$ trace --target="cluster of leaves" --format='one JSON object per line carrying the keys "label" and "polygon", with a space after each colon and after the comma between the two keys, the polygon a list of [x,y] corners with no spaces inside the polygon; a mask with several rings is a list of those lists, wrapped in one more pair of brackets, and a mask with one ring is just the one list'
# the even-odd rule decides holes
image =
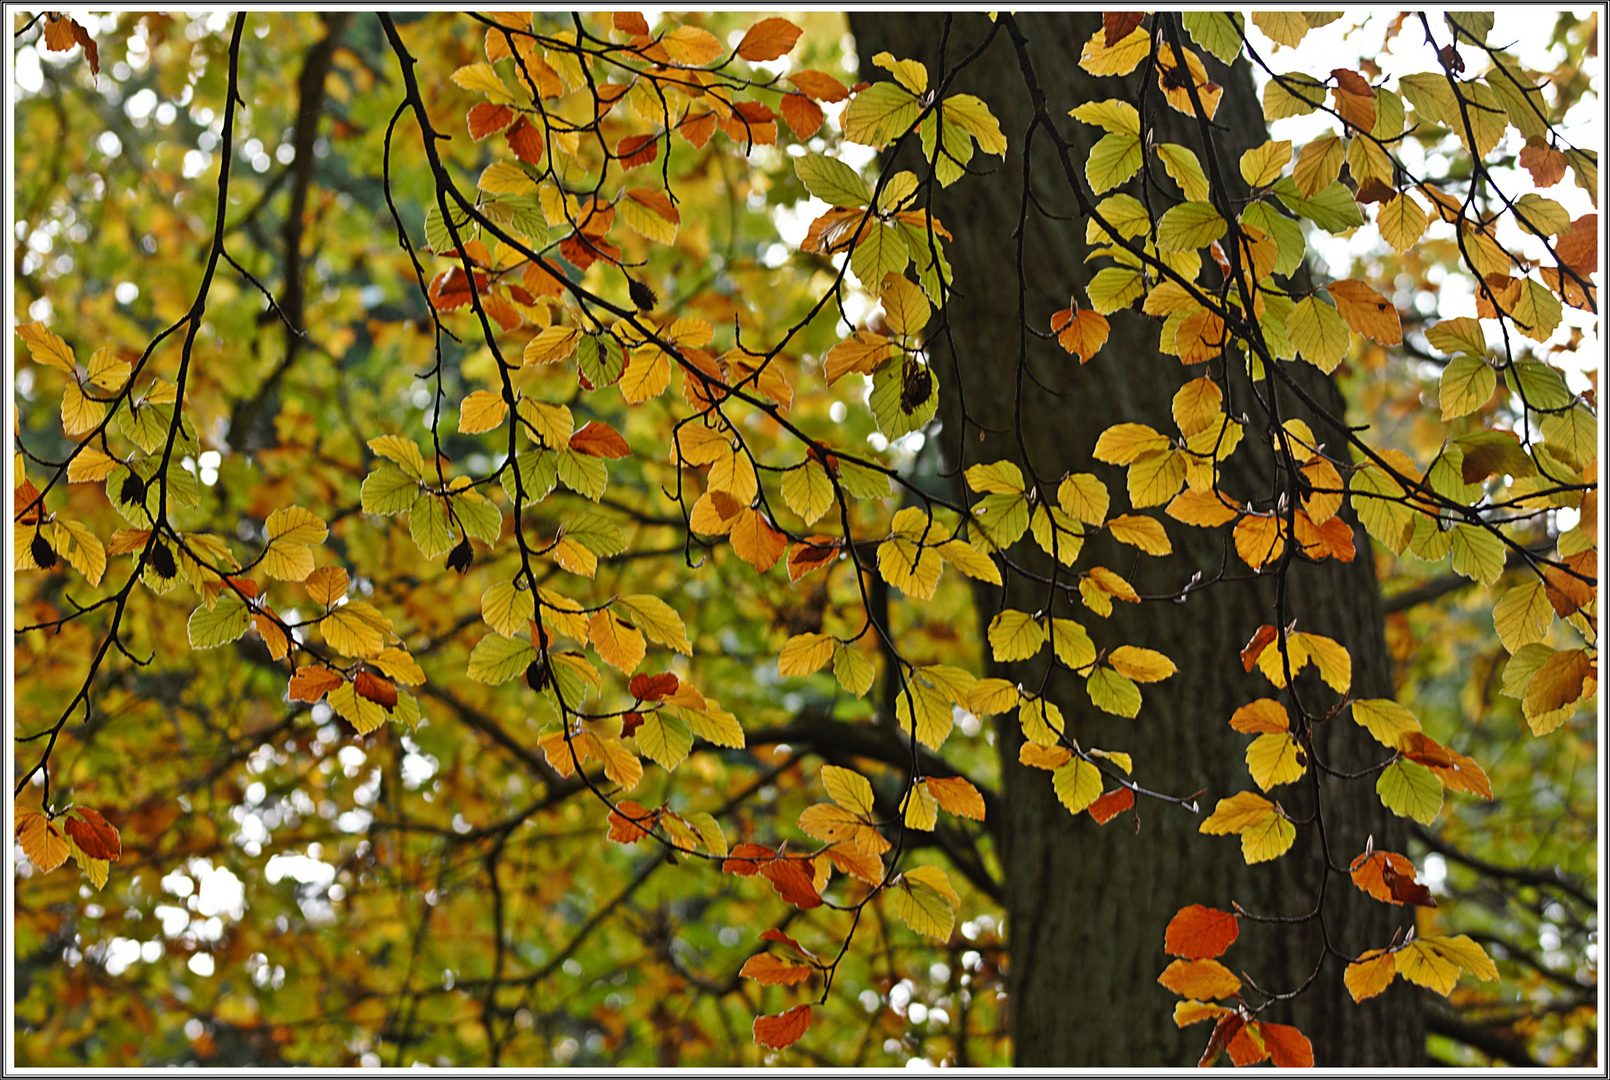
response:
{"label": "cluster of leaves", "polygon": [[[1225,564],[1188,593],[1246,574],[1277,579],[1281,601],[1238,657],[1275,690],[1223,719],[1246,736],[1251,789],[1220,799],[1200,831],[1238,837],[1247,864],[1280,858],[1327,812],[1321,777],[1370,783],[1385,809],[1429,826],[1448,791],[1493,798],[1479,762],[1431,738],[1414,711],[1388,698],[1354,698],[1348,650],[1286,617],[1283,586],[1292,565],[1358,557],[1348,513],[1381,545],[1488,586],[1521,568],[1492,613],[1509,658],[1502,681],[1536,736],[1562,726],[1596,693],[1597,419],[1594,402],[1520,341],[1549,342],[1567,306],[1596,311],[1597,222],[1534,192],[1506,196],[1486,161],[1513,125],[1535,184],[1596,186],[1596,156],[1563,142],[1535,77],[1485,40],[1490,18],[1450,15],[1442,70],[1381,85],[1341,67],[1325,78],[1269,70],[1232,14],[1108,15],[1079,60],[1092,75],[1155,81],[1169,107],[1199,122],[1201,147],[1155,142],[1143,113],[1123,98],[1076,104],[1068,114],[1105,132],[1073,185],[1099,269],[1048,326],[1066,352],[1096,363],[1121,309],[1158,320],[1160,350],[1191,370],[1172,402],[1177,435],[1126,420],[1100,433],[1094,456],[1127,472],[1127,513],[1095,474],[1061,477],[1053,499],[1011,459],[964,465],[965,496],[935,495],[900,467],[932,431],[942,389],[926,343],[949,333],[950,233],[931,211],[933,196],[1010,148],[986,101],[949,90],[959,66],[939,72],[883,52],[871,62],[892,77],[854,86],[794,60],[802,28],[765,16],[721,39],[696,20],[502,13],[453,19],[456,46],[415,58],[394,18],[377,19],[391,93],[349,102],[355,148],[379,163],[367,207],[396,226],[392,248],[355,240],[351,284],[369,258],[393,271],[381,293],[416,321],[371,311],[362,327],[374,383],[352,407],[323,402],[358,331],[310,344],[332,361],[273,421],[278,445],[246,460],[244,390],[208,342],[262,306],[297,337],[319,324],[262,286],[229,221],[246,15],[213,70],[223,150],[203,278],[158,277],[144,351],[109,344],[87,359],[42,320],[17,327],[61,433],[59,454],[18,446],[13,565],[46,581],[18,619],[20,668],[40,691],[19,710],[20,746],[44,745],[19,771],[17,833],[38,872],[74,858],[100,889],[120,833],[96,811],[53,801],[52,784],[93,792],[95,760],[63,767],[56,753],[75,714],[94,725],[143,693],[112,678],[113,649],[137,671],[187,622],[189,648],[248,657],[250,674],[204,668],[245,715],[217,740],[221,770],[335,715],[364,748],[394,739],[387,819],[352,857],[370,906],[386,884],[423,902],[405,971],[348,1015],[403,1050],[418,1023],[477,1027],[454,1053],[512,1054],[530,1025],[532,994],[593,930],[590,918],[555,956],[511,940],[515,919],[615,857],[587,851],[557,878],[516,830],[550,813],[641,852],[605,912],[626,904],[659,864],[713,870],[683,892],[720,891],[742,927],[771,896],[788,910],[726,982],[696,974],[658,924],[641,928],[674,988],[738,994],[760,1048],[795,1045],[841,978],[870,985],[856,930],[888,916],[941,947],[958,943],[958,917],[990,881],[976,846],[986,814],[984,751],[952,737],[967,719],[1016,714],[1024,764],[1045,770],[1061,804],[1104,825],[1154,793],[1141,786],[1147,749],[1084,746],[1046,689],[1053,666],[1078,674],[1095,709],[1137,718],[1145,685],[1178,673],[1165,653],[1133,643],[1098,649],[1084,621],[1145,600],[1122,572],[1080,557],[1098,533],[1154,559],[1174,552],[1166,524],[1227,532]],[[1423,470],[1409,451],[1369,442],[1338,416],[1323,437],[1278,404],[1303,394],[1292,364],[1332,371],[1362,349],[1405,345],[1397,304],[1362,275],[1309,287],[1304,229],[1348,233],[1371,207],[1382,238],[1401,256],[1446,230],[1476,287],[1478,318],[1447,318],[1420,333],[1446,360],[1438,385],[1445,436]],[[1307,1038],[1262,1014],[1281,1000],[1217,961],[1239,934],[1238,916],[1192,905],[1166,929],[1177,1024],[1216,1020],[1203,1061],[1312,1065]],[[1336,125],[1301,148],[1272,139],[1238,161],[1248,198],[1233,197],[1209,124],[1222,97],[1196,49],[1265,68],[1265,118],[1320,114]],[[970,581],[1001,587],[1036,549],[1054,565],[1045,611],[1001,607],[988,619],[982,662],[1050,661],[1040,686],[976,674],[913,622],[967,611]],[[1461,971],[1492,980],[1498,971],[1472,938],[1415,932],[1352,957],[1325,940],[1314,979],[1335,954],[1355,1000],[1381,992],[1397,976],[1449,995]],[[769,299],[767,265],[737,258],[739,202],[769,183],[823,202],[792,255],[796,293]],[[416,974],[433,917],[470,919],[491,941],[455,1015]],[[400,763],[423,747],[453,760],[455,793],[507,782],[513,808],[483,796],[474,818],[413,804]],[[1405,856],[1370,848],[1340,867],[1321,839],[1325,867],[1385,904],[1436,905]],[[821,706],[833,734],[813,775],[788,748],[814,718],[784,715],[756,672],[761,654]],[[1346,713],[1389,754],[1363,775],[1343,775],[1315,752],[1314,730]],[[1405,139],[1464,146],[1468,188],[1412,176],[1400,150]],[[1223,463],[1260,439],[1277,463],[1264,491],[1230,490]],[[120,586],[85,605],[65,595],[63,561],[95,588],[118,555],[134,563]],[[1336,16],[1258,13],[1253,24],[1287,47]],[[918,155],[923,172],[857,169],[847,145]],[[510,756],[494,770],[443,740],[452,723]],[[1310,784],[1319,810],[1300,820],[1261,791]],[[158,844],[160,789],[123,826]],[[804,806],[794,820],[750,809],[778,785]],[[375,64],[337,54],[354,87],[374,87]],[[726,249],[714,243],[718,189],[731,201]],[[213,491],[201,460],[216,447],[229,491]],[[1231,368],[1253,380],[1255,401],[1228,400]],[[662,1052],[691,1022],[662,1013]],[[925,846],[945,851],[953,871],[911,857]],[[1297,690],[1310,662],[1329,697]],[[1574,529],[1548,531],[1564,507],[1579,512]],[[597,820],[577,816],[579,795],[603,804]],[[1467,81],[1461,48],[1490,66]]]}

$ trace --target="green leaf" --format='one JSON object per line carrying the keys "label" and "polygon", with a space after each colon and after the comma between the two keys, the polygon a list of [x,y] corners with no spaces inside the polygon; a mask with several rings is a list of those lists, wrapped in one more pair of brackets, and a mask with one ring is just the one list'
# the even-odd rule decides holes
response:
{"label": "green leaf", "polygon": [[[529,639],[515,639],[492,633],[480,639],[470,655],[466,673],[471,679],[495,686],[522,673],[538,655]],[[580,700],[567,695],[567,701]]]}
{"label": "green leaf", "polygon": [[1451,564],[1454,572],[1487,585],[1492,584],[1504,570],[1505,547],[1501,540],[1487,528],[1468,524],[1458,524],[1453,527],[1451,542]]}
{"label": "green leaf", "polygon": [[809,525],[821,518],[834,504],[834,489],[831,481],[824,470],[814,462],[808,461],[803,465],[784,474],[781,486],[783,497],[787,505]]}
{"label": "green leaf", "polygon": [[[905,361],[897,357],[884,362],[873,372],[873,391],[868,400],[880,431],[892,441],[924,426],[934,417],[938,402],[938,383],[930,368],[918,368],[909,380],[904,376]],[[927,393],[919,398],[908,392],[914,387],[920,390],[925,375]]]}
{"label": "green leaf", "polygon": [[626,550],[627,540],[621,527],[614,521],[595,511],[583,510],[565,521],[562,529],[564,537],[575,541],[600,557],[613,556]]}
{"label": "green leaf", "polygon": [[1496,374],[1483,358],[1470,355],[1459,355],[1444,368],[1439,387],[1441,418],[1445,421],[1466,415],[1479,409],[1490,401],[1496,386]]}
{"label": "green leaf", "polygon": [[1274,272],[1283,276],[1290,276],[1301,264],[1306,251],[1306,242],[1300,224],[1280,213],[1270,202],[1260,200],[1248,206],[1240,216],[1241,223],[1261,229],[1272,237],[1278,245],[1279,252],[1274,267]]}
{"label": "green leaf", "polygon": [[1220,12],[1195,9],[1184,12],[1182,19],[1183,25],[1194,41],[1227,65],[1232,64],[1240,54],[1243,42],[1242,33],[1244,22],[1242,16],[1236,12]]}
{"label": "green leaf", "polygon": [[432,558],[447,551],[454,546],[455,540],[442,498],[429,493],[421,493],[415,500],[410,509],[410,533],[416,545],[425,557]]}
{"label": "green leaf", "polygon": [[1377,782],[1376,789],[1383,805],[1399,817],[1410,817],[1424,825],[1429,825],[1439,813],[1443,799],[1442,783],[1428,767],[1401,758],[1385,769]]}
{"label": "green leaf", "polygon": [[1225,221],[1211,204],[1203,202],[1187,202],[1171,208],[1158,220],[1156,242],[1158,250],[1169,251],[1192,250],[1205,247],[1224,236],[1227,230]]}
{"label": "green leaf", "polygon": [[1466,354],[1478,357],[1485,357],[1487,350],[1485,334],[1478,320],[1466,316],[1440,320],[1426,332],[1428,343],[1447,355]]}
{"label": "green leaf", "polygon": [[1359,699],[1350,705],[1353,720],[1365,728],[1376,739],[1388,748],[1396,749],[1403,735],[1421,731],[1421,726],[1418,720],[1408,708],[1391,699]]}
{"label": "green leaf", "polygon": [[1104,667],[1096,667],[1089,672],[1086,685],[1092,703],[1104,711],[1114,715],[1130,718],[1137,716],[1142,700],[1138,686],[1130,679],[1114,670]]}
{"label": "green leaf", "polygon": [[1138,135],[1122,132],[1109,132],[1093,145],[1086,163],[1086,175],[1094,194],[1099,194],[1125,183],[1138,172],[1142,162],[1141,144]]}
{"label": "green leaf", "polygon": [[921,112],[919,101],[906,89],[894,82],[879,82],[858,93],[845,109],[842,119],[843,137],[852,142],[875,147],[880,147],[904,134],[916,121]]}
{"label": "green leaf", "polygon": [[453,497],[453,509],[466,534],[493,546],[501,535],[502,514],[491,501],[474,492],[461,492]]}
{"label": "green leaf", "polygon": [[692,748],[693,732],[687,721],[664,710],[656,710],[644,714],[643,721],[636,731],[635,737],[640,751],[668,771],[673,770],[687,757]]}
{"label": "green leaf", "polygon": [[1333,371],[1347,352],[1351,338],[1349,329],[1335,308],[1312,295],[1297,304],[1286,322],[1287,334],[1303,359],[1328,373]]}
{"label": "green leaf", "polygon": [[1187,200],[1197,202],[1207,202],[1210,196],[1209,187],[1200,161],[1195,152],[1184,146],[1172,143],[1157,144],[1155,149],[1167,173],[1178,185]]}
{"label": "green leaf", "polygon": [[1522,358],[1514,361],[1513,368],[1515,387],[1529,407],[1543,410],[1560,409],[1570,405],[1574,395],[1567,388],[1559,372],[1538,360]]}
{"label": "green leaf", "polygon": [[514,465],[502,474],[501,483],[512,504],[516,498],[515,472],[519,473],[519,482],[524,495],[526,506],[539,502],[553,490],[557,479],[556,463],[553,452],[545,449],[534,449],[519,452],[516,456]]}
{"label": "green leaf", "polygon": [[1320,228],[1330,233],[1340,233],[1363,224],[1363,217],[1351,191],[1338,181],[1332,182],[1328,187],[1309,198],[1301,197],[1290,177],[1283,177],[1273,185],[1272,190],[1294,214],[1307,218]]}
{"label": "green leaf", "polygon": [[580,453],[567,447],[555,453],[555,466],[558,480],[573,491],[595,501],[601,497],[608,484],[608,472],[604,459]]}
{"label": "green leaf", "polygon": [[1294,72],[1288,72],[1270,79],[1264,89],[1263,109],[1265,121],[1270,121],[1309,114],[1324,104],[1326,93],[1325,85],[1305,74]]}
{"label": "green leaf", "polygon": [[1102,793],[1102,776],[1097,766],[1075,757],[1053,770],[1052,781],[1054,791],[1058,799],[1071,813],[1076,815],[1088,808]]}
{"label": "green leaf", "polygon": [[855,208],[865,207],[871,201],[871,192],[865,182],[850,166],[839,160],[818,154],[809,154],[795,160],[795,171],[808,192],[832,206]]}
{"label": "green leaf", "polygon": [[502,581],[489,586],[481,596],[482,619],[497,632],[507,637],[519,637],[527,632],[528,622],[535,614],[535,599],[530,590],[517,589],[515,581]]}
{"label": "green leaf", "polygon": [[875,669],[872,663],[857,650],[840,642],[835,644],[832,664],[835,677],[844,689],[858,697],[864,696],[871,687],[875,677]]}
{"label": "green leaf", "polygon": [[203,649],[214,648],[237,640],[243,636],[251,626],[251,614],[245,604],[232,594],[221,594],[214,608],[198,607],[192,614],[188,623],[188,635],[192,649]]}
{"label": "green leaf", "polygon": [[579,371],[594,387],[601,388],[612,384],[620,378],[625,368],[625,358],[619,342],[610,335],[586,334],[579,340],[577,351]]}
{"label": "green leaf", "polygon": [[1129,267],[1108,267],[1099,271],[1086,287],[1087,295],[1094,310],[1101,314],[1106,315],[1127,306],[1145,294],[1145,282],[1140,271]]}
{"label": "green leaf", "polygon": [[940,102],[940,109],[946,126],[956,128],[964,132],[974,140],[981,151],[987,154],[1004,157],[1007,149],[1007,141],[1000,129],[999,122],[993,115],[984,101],[972,94],[953,94]]}

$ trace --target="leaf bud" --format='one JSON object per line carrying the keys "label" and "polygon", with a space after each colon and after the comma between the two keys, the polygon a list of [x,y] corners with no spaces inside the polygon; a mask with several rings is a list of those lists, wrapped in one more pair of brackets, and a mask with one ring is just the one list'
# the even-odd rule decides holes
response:
{"label": "leaf bud", "polygon": [[149,565],[159,578],[166,580],[172,579],[176,575],[177,567],[172,553],[165,544],[158,542],[152,548],[149,559]]}
{"label": "leaf bud", "polygon": [[138,475],[131,471],[123,481],[119,491],[119,500],[126,504],[142,504],[146,489],[145,481]]}
{"label": "leaf bud", "polygon": [[530,663],[526,669],[524,675],[525,682],[532,691],[541,691],[548,680],[548,673],[546,661],[540,655]]}
{"label": "leaf bud", "polygon": [[36,532],[30,546],[30,553],[35,564],[41,569],[47,570],[53,567],[57,561],[57,556],[55,551],[41,533]]}
{"label": "leaf bud", "polygon": [[466,535],[451,551],[446,561],[446,566],[462,574],[466,572],[472,563],[473,551],[470,541]]}
{"label": "leaf bud", "polygon": [[657,297],[654,291],[645,284],[635,279],[628,277],[628,286],[630,298],[639,311],[646,313],[652,310],[657,304]]}

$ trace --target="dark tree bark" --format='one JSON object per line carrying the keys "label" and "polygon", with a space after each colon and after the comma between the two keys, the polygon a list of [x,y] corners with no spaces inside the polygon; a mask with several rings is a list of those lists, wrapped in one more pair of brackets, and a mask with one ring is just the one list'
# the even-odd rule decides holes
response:
{"label": "dark tree bark", "polygon": [[[1275,862],[1245,867],[1236,838],[1199,836],[1200,814],[1142,799],[1137,833],[1126,814],[1102,828],[1085,814],[1075,819],[1056,801],[1047,773],[1017,764],[1021,735],[1015,714],[1000,718],[1004,889],[1011,960],[1009,1003],[1016,1062],[1025,1066],[1192,1065],[1209,1039],[1208,1024],[1177,1030],[1171,1019],[1175,996],[1154,981],[1166,964],[1162,930],[1177,908],[1193,903],[1295,917],[1314,908],[1324,870],[1314,826],[1300,826],[1296,848]],[[1033,111],[1017,51],[999,29],[988,49],[946,90],[976,93],[991,106],[1011,144],[1005,161],[977,155],[971,175],[935,196],[934,211],[954,235],[955,294],[931,345],[941,396],[942,443],[948,470],[1006,457],[1040,479],[1048,499],[1065,471],[1095,471],[1114,493],[1113,514],[1125,511],[1125,475],[1091,458],[1097,435],[1113,422],[1138,421],[1173,434],[1170,399],[1181,384],[1204,373],[1157,351],[1158,321],[1120,310],[1104,350],[1084,367],[1052,342],[1024,336],[1018,313],[1039,330],[1089,281],[1083,219],[1045,131],[1035,132],[1029,182],[1044,214],[1023,207],[1024,146]],[[1227,726],[1235,708],[1260,696],[1282,696],[1257,673],[1243,673],[1236,653],[1260,624],[1275,622],[1275,582],[1270,578],[1221,583],[1180,603],[1120,604],[1106,621],[1017,576],[1005,588],[980,593],[983,622],[1004,606],[1073,616],[1088,627],[1099,648],[1128,643],[1160,649],[1180,666],[1174,678],[1146,687],[1139,717],[1123,721],[1092,708],[1080,678],[1053,675],[1048,691],[1081,745],[1133,752],[1138,783],[1179,796],[1199,792],[1202,815],[1220,798],[1253,788],[1243,757],[1248,740]],[[1416,1065],[1423,1061],[1423,1027],[1416,996],[1401,984],[1360,1007],[1342,987],[1343,962],[1332,955],[1308,991],[1261,1014],[1263,1019],[1298,1025],[1311,1039],[1321,1066]],[[1287,585],[1287,619],[1342,642],[1352,654],[1354,697],[1392,696],[1379,595],[1366,535],[1355,527],[1356,561],[1293,567]],[[1067,110],[1086,100],[1134,98],[1139,72],[1124,79],[1094,79],[1077,66],[1082,45],[1101,24],[1099,12],[1018,16],[1055,128],[1074,144],[1079,183],[1090,146],[1102,132],[1067,118]],[[869,62],[878,51],[924,61],[936,86],[942,67],[970,54],[993,28],[985,16],[852,12],[850,18],[865,79],[887,77]],[[1143,595],[1173,594],[1196,572],[1247,577],[1224,528],[1202,531],[1165,519],[1176,554],[1158,560],[1102,540],[1088,544],[1077,568],[1102,564],[1126,574]],[[1293,991],[1307,980],[1324,952],[1318,923],[1284,927],[1243,920],[1240,939],[1222,959],[1272,993]],[[1345,868],[1373,833],[1377,848],[1404,851],[1407,830],[1379,806],[1371,779],[1322,783],[1330,857]],[[1332,873],[1324,903],[1324,927],[1334,947],[1349,954],[1386,945],[1413,914],[1375,902]],[[1226,409],[1248,420],[1245,440],[1225,468],[1225,488],[1242,499],[1267,498],[1274,484],[1266,416],[1241,372],[1226,387]],[[1207,56],[1211,77],[1226,87],[1213,128],[1223,168],[1239,184],[1238,155],[1267,137],[1246,63],[1229,72]],[[1362,768],[1387,756],[1360,728],[1346,720],[1322,726],[1315,745],[1335,767]],[[1163,140],[1202,150],[1196,121],[1165,108],[1153,78],[1143,110]],[[1310,415],[1286,389],[1278,397],[1283,417],[1306,416],[1321,441],[1340,452],[1343,433]],[[1312,811],[1314,784],[1307,778],[1269,793],[1298,819]],[[1346,407],[1333,383],[1309,369],[1305,387],[1336,418]],[[1025,537],[1012,554],[1045,575],[1052,567]],[[1037,685],[1045,659],[1034,665],[1006,666],[1000,673]],[[1335,703],[1328,688],[1298,679],[1305,702]]]}

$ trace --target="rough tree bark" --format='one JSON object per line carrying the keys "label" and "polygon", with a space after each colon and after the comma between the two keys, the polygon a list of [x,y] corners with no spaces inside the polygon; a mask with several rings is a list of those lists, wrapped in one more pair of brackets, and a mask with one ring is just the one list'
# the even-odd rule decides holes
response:
{"label": "rough tree bark", "polygon": [[[1245,867],[1235,838],[1198,835],[1199,815],[1143,799],[1136,833],[1127,814],[1102,827],[1059,806],[1046,773],[1018,765],[1018,720],[1009,714],[999,726],[1004,814],[1002,862],[1010,953],[1009,1006],[1017,1064],[1029,1066],[1189,1066],[1207,1044],[1207,1024],[1176,1031],[1171,1015],[1175,997],[1154,981],[1166,963],[1162,930],[1176,909],[1192,902],[1291,916],[1311,910],[1321,874],[1312,827],[1300,827],[1296,848],[1273,864]],[[1067,471],[1095,471],[1114,494],[1114,514],[1124,506],[1124,474],[1092,460],[1095,439],[1108,424],[1131,419],[1173,433],[1169,402],[1180,384],[1203,373],[1158,352],[1156,321],[1120,311],[1104,350],[1088,365],[1019,330],[1020,272],[1027,321],[1039,330],[1089,279],[1083,223],[1045,132],[1037,132],[1029,176],[1039,203],[1061,220],[1029,211],[1019,260],[1024,138],[1033,113],[1017,54],[1006,33],[998,31],[987,51],[950,86],[988,101],[1011,144],[1006,160],[973,158],[989,175],[968,176],[935,198],[935,212],[956,237],[948,247],[957,282],[944,333],[931,330],[947,469],[1003,458],[1029,464],[1051,491]],[[1120,604],[1107,621],[1055,602],[1088,626],[1099,648],[1128,643],[1158,648],[1180,665],[1175,678],[1145,687],[1139,718],[1124,721],[1093,709],[1079,678],[1054,678],[1049,691],[1082,745],[1134,752],[1137,780],[1156,791],[1200,796],[1203,814],[1220,798],[1252,787],[1243,757],[1247,741],[1226,723],[1237,706],[1277,691],[1237,663],[1237,649],[1276,612],[1272,580],[1224,582],[1181,603]],[[1342,963],[1333,955],[1309,991],[1264,1013],[1265,1019],[1298,1025],[1311,1038],[1321,1066],[1414,1065],[1423,1062],[1423,1027],[1416,996],[1402,985],[1359,1007],[1342,988]],[[1353,696],[1392,696],[1379,595],[1365,533],[1354,528],[1359,559],[1294,568],[1288,586],[1289,611],[1302,628],[1333,636],[1353,654]],[[1099,131],[1066,117],[1083,100],[1131,97],[1136,79],[1094,79],[1077,66],[1081,47],[1100,26],[1099,12],[1018,15],[1057,129],[1076,144],[1079,171]],[[992,31],[986,16],[856,11],[849,16],[865,78],[884,77],[869,61],[879,51],[927,62],[937,84],[941,50],[952,65]],[[1173,593],[1196,572],[1247,575],[1229,548],[1228,529],[1197,530],[1166,521],[1176,554],[1157,560],[1105,542],[1088,544],[1081,566],[1105,564],[1127,574],[1143,596]],[[1243,921],[1240,939],[1223,959],[1273,993],[1294,990],[1309,977],[1323,949],[1313,923],[1289,929]],[[1345,866],[1373,833],[1377,847],[1405,851],[1406,831],[1377,804],[1371,780],[1327,783],[1326,823],[1332,858]],[[1352,954],[1387,942],[1413,915],[1373,901],[1332,874],[1324,919],[1335,947]],[[1267,138],[1247,64],[1228,71],[1208,57],[1210,75],[1227,88],[1214,124],[1223,164],[1232,177],[1241,151]],[[1227,489],[1243,498],[1267,497],[1272,485],[1264,417],[1243,374],[1227,388],[1226,406],[1249,420],[1246,438],[1226,469]],[[1362,731],[1346,721],[1321,728],[1326,760],[1357,769],[1384,756]],[[1046,587],[1021,580],[981,594],[982,621],[1004,606],[1038,612],[1049,605]],[[1144,112],[1159,124],[1158,139],[1201,149],[1195,121],[1165,108],[1153,80]],[[1296,817],[1310,812],[1313,788],[1307,779],[1271,792]],[[1289,391],[1280,396],[1284,416],[1308,416],[1320,441],[1340,449],[1342,434],[1302,410]],[[1346,405],[1333,383],[1315,373],[1307,385],[1332,414],[1342,416]],[[1046,574],[1051,568],[1025,540],[1014,553]],[[1297,680],[1308,701],[1334,701],[1329,690]],[[1034,379],[1018,380],[1021,349]]]}

